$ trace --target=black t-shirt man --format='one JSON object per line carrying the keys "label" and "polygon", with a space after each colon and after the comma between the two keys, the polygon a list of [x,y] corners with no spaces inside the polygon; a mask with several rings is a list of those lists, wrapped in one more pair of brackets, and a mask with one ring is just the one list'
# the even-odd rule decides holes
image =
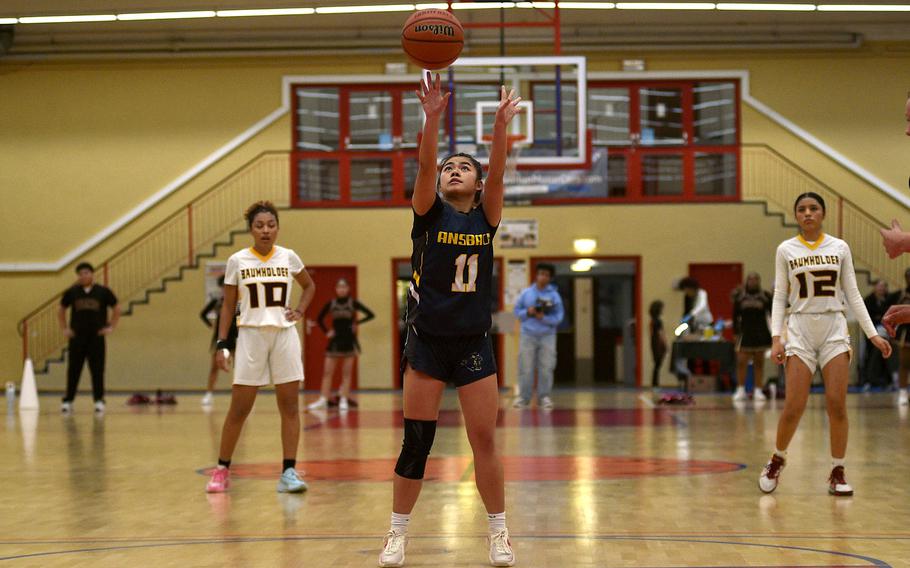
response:
{"label": "black t-shirt man", "polygon": [[109,307],[113,307],[119,302],[111,290],[103,285],[93,284],[86,288],[76,283],[66,291],[61,300],[61,305],[65,308],[71,308],[70,327],[77,336],[97,335],[99,331],[108,325],[107,316]]}

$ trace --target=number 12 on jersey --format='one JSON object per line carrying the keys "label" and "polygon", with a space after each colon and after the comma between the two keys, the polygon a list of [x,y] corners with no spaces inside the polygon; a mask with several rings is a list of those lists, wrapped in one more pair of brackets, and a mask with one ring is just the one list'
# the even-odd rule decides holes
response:
{"label": "number 12 on jersey", "polygon": [[[834,297],[835,293],[838,276],[838,272],[833,270],[816,270],[808,272],[812,277],[812,291],[814,297]],[[795,277],[799,284],[798,296],[802,299],[808,298],[810,289],[806,273],[796,273]]]}
{"label": "number 12 on jersey", "polygon": [[[476,282],[478,271],[478,254],[469,255],[465,254],[460,254],[455,261],[456,271],[453,283],[450,291],[461,293],[476,292]],[[466,265],[468,269],[467,280],[465,282],[465,269]]]}

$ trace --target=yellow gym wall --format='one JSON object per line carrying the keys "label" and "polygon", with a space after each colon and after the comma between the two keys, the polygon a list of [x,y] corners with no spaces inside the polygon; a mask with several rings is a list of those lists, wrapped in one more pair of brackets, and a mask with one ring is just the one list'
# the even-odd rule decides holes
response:
{"label": "yellow gym wall", "polygon": [[[303,59],[249,59],[47,63],[0,63],[0,189],[3,193],[0,262],[52,262],[99,231],[280,105],[282,75],[382,73],[385,58],[314,57]],[[905,188],[907,174],[901,158],[910,142],[903,135],[902,111],[907,86],[900,81],[910,57],[900,46],[874,45],[850,52],[741,52],[644,55],[649,70],[749,70],[753,95],[895,187]],[[758,268],[768,281],[774,245],[789,234],[751,205],[682,206],[511,207],[506,216],[517,218],[538,217],[542,230],[542,247],[532,255],[571,255],[571,236],[598,235],[601,255],[643,255],[643,302],[661,297],[668,304],[668,321],[681,301],[669,288],[670,280],[684,273],[687,262],[743,262],[747,269]],[[298,249],[308,264],[358,264],[361,298],[377,311],[377,321],[363,327],[362,385],[388,386],[391,366],[389,257],[408,255],[407,211],[371,210],[291,211],[283,216],[284,243]],[[199,386],[204,378],[208,332],[196,318],[202,299],[201,275],[194,272],[127,318],[111,343],[109,371],[111,388]],[[742,107],[742,141],[768,143],[884,220],[896,214],[910,226],[910,217],[894,203],[747,106]],[[264,150],[287,150],[290,146],[290,120],[287,116],[85,256],[99,262]],[[21,371],[20,344],[14,325],[22,316],[73,281],[72,265],[54,274],[0,274],[5,291],[0,306],[0,379],[16,379]],[[623,57],[642,54],[589,54],[590,71],[617,71]],[[60,388],[60,366],[38,383],[43,388]],[[686,251],[698,251],[698,259],[679,254],[680,235],[686,235]],[[729,235],[761,235],[761,239],[732,239]],[[584,229],[585,235],[564,230],[568,227]],[[739,248],[755,242],[756,250]],[[513,352],[508,367],[514,373]]]}

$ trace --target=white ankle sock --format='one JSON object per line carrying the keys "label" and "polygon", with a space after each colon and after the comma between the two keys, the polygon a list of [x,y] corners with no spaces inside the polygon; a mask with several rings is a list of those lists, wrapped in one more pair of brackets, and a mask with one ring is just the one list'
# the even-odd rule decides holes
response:
{"label": "white ankle sock", "polygon": [[832,467],[839,467],[837,466],[844,467],[845,465],[845,458],[832,458]]}
{"label": "white ankle sock", "polygon": [[501,513],[493,514],[488,514],[489,531],[492,535],[506,529],[506,516],[505,511]]}
{"label": "white ankle sock", "polygon": [[781,458],[786,459],[787,457],[787,452],[786,450],[782,450],[776,449],[774,453],[776,455]]}
{"label": "white ankle sock", "polygon": [[408,526],[410,518],[410,514],[401,514],[393,512],[391,514],[391,529],[396,531],[400,533],[406,533],[408,529]]}

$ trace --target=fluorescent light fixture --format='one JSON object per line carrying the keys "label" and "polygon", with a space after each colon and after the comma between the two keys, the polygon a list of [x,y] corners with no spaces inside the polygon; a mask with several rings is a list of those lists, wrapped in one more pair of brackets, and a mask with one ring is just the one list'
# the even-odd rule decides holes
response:
{"label": "fluorescent light fixture", "polygon": [[245,17],[268,16],[310,15],[315,13],[315,9],[311,8],[280,8],[276,9],[248,9],[226,10],[220,10],[215,13],[219,17]]}
{"label": "fluorescent light fixture", "polygon": [[574,272],[586,272],[590,271],[592,267],[596,265],[596,260],[586,258],[582,258],[577,260],[570,265],[570,269]]}
{"label": "fluorescent light fixture", "polygon": [[817,6],[817,11],[860,12],[906,12],[910,11],[910,5],[901,5],[847,4],[839,5],[821,4]]}
{"label": "fluorescent light fixture", "polygon": [[519,8],[525,8],[548,9],[552,9],[556,7],[556,2],[537,2],[533,1],[531,2],[517,2],[516,5]]}
{"label": "fluorescent light fixture", "polygon": [[18,20],[17,18],[0,18],[0,25],[6,25],[15,24],[19,21]]}
{"label": "fluorescent light fixture", "polygon": [[620,2],[615,5],[619,9],[636,10],[634,9],[651,10],[711,10],[715,9],[715,3],[693,2]]}
{"label": "fluorescent light fixture", "polygon": [[612,2],[560,2],[559,5],[560,9],[616,9],[616,4]]}
{"label": "fluorescent light fixture", "polygon": [[[97,22],[112,21],[116,21],[117,16],[112,14],[105,15],[99,14],[94,15],[81,15],[59,16],[20,17],[17,21],[22,24],[39,24],[62,23]],[[15,23],[15,18],[12,22]]]}
{"label": "fluorescent light fixture", "polygon": [[390,12],[394,12],[413,11],[415,8],[414,4],[398,4],[400,5],[346,6],[320,7],[315,8],[316,14],[338,14],[361,13]]}
{"label": "fluorescent light fixture", "polygon": [[177,11],[173,12],[160,12],[134,13],[118,14],[117,19],[121,21],[165,20],[170,19],[188,19],[211,18],[216,17],[216,11]]}
{"label": "fluorescent light fixture", "polygon": [[674,332],[674,336],[679,337],[685,333],[689,328],[689,324],[684,322],[680,324],[675,328]]}
{"label": "fluorescent light fixture", "polygon": [[437,9],[448,10],[448,3],[422,3],[415,6],[417,10],[432,9]]}
{"label": "fluorescent light fixture", "polygon": [[468,3],[462,2],[452,3],[452,8],[456,10],[478,10],[485,9],[508,8],[516,7],[514,2],[474,2]]}
{"label": "fluorescent light fixture", "polygon": [[763,4],[761,3],[717,3],[717,10],[748,11],[814,11],[816,8],[814,4],[796,4],[774,3]]}
{"label": "fluorescent light fixture", "polygon": [[578,254],[587,255],[593,253],[597,247],[597,243],[596,239],[588,238],[580,238],[578,239],[574,239],[573,244],[574,251]]}

